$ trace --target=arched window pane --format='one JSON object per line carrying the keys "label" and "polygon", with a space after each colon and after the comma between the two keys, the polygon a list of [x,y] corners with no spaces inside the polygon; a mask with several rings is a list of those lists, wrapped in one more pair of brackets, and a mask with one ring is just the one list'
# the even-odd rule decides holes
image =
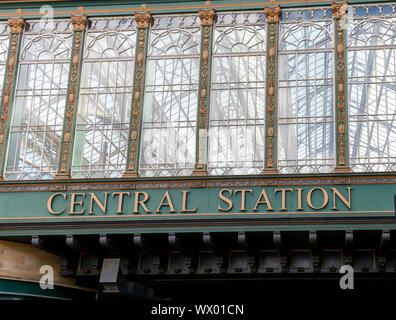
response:
{"label": "arched window pane", "polygon": [[331,172],[334,167],[334,103],[333,86],[334,66],[333,21],[326,8],[322,9],[297,9],[283,10],[283,18],[280,23],[279,50],[278,137],[278,168],[280,173],[310,173]]}
{"label": "arched window pane", "polygon": [[214,39],[212,73],[212,83],[209,124],[209,151],[208,172],[213,175],[224,175],[257,174],[262,171],[264,163],[265,99],[265,49],[266,29],[264,13],[251,12],[219,13],[214,29]]}
{"label": "arched window pane", "polygon": [[195,160],[195,146],[196,124],[198,96],[200,37],[200,24],[199,17],[195,15],[179,15],[175,16],[154,16],[154,25],[150,30],[148,55],[146,71],[146,79],[143,114],[143,126],[140,159],[140,176],[177,176],[190,175],[193,169]]}
{"label": "arched window pane", "polygon": [[354,172],[396,171],[396,33],[396,14],[391,15],[388,6],[367,6],[353,7],[353,15],[348,22],[348,70],[349,92],[349,140],[350,166]]}
{"label": "arched window pane", "polygon": [[16,88],[8,144],[6,165],[4,174],[7,179],[48,179],[53,177],[57,170],[62,132],[71,51],[72,35],[70,22],[59,20],[44,24],[39,21],[32,21],[27,24],[28,28],[23,35],[19,67],[17,75]]}
{"label": "arched window pane", "polygon": [[73,155],[72,174],[74,178],[120,177],[125,170],[126,161],[133,78],[136,35],[136,26],[133,18],[108,18],[92,19],[91,26],[87,32],[86,36],[77,120]]}

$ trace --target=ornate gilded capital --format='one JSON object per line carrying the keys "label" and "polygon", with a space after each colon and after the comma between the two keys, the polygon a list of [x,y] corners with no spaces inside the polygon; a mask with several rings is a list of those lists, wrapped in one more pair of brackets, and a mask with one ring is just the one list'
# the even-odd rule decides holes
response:
{"label": "ornate gilded capital", "polygon": [[71,17],[71,21],[73,25],[73,31],[85,31],[88,23],[88,19],[87,15],[81,15],[77,16],[73,15]]}
{"label": "ornate gilded capital", "polygon": [[340,19],[345,16],[347,15],[348,7],[348,2],[346,1],[344,2],[332,2],[332,13],[334,18],[336,19]]}
{"label": "ornate gilded capital", "polygon": [[137,24],[137,28],[149,28],[151,20],[151,13],[149,12],[139,13],[141,12],[135,12],[135,20]]}
{"label": "ornate gilded capital", "polygon": [[200,9],[199,12],[199,16],[201,21],[201,25],[204,26],[213,26],[216,15],[216,11],[214,9],[204,10]]}
{"label": "ornate gilded capital", "polygon": [[275,7],[264,7],[264,12],[268,23],[275,23],[279,22],[279,20],[281,13],[281,9],[279,5]]}
{"label": "ornate gilded capital", "polygon": [[25,19],[21,17],[17,17],[19,18],[8,18],[8,24],[11,30],[11,33],[22,33],[24,29],[25,23]]}

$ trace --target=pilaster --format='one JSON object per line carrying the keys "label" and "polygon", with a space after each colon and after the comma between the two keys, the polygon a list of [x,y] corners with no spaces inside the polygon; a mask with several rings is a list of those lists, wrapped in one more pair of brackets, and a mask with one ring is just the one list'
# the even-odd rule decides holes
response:
{"label": "pilaster", "polygon": [[58,171],[55,177],[56,179],[69,178],[71,177],[71,171],[73,147],[77,114],[78,101],[80,82],[82,63],[85,34],[88,22],[88,18],[86,15],[74,16],[72,14],[71,19],[73,26],[73,42],[69,74],[69,79],[66,100],[66,104],[60,156]]}
{"label": "pilaster", "polygon": [[200,63],[199,89],[198,102],[197,122],[196,141],[196,153],[194,171],[192,172],[192,176],[204,176],[208,175],[207,170],[208,152],[207,148],[208,144],[209,114],[210,101],[211,79],[212,52],[213,36],[213,27],[216,15],[215,9],[210,9],[208,10],[199,10],[199,15],[201,22],[201,40]]}
{"label": "pilaster", "polygon": [[267,22],[267,40],[266,79],[266,108],[265,125],[266,129],[265,140],[265,154],[263,174],[277,174],[277,126],[278,82],[277,76],[278,74],[278,39],[279,21],[281,10],[279,5],[275,7],[265,7],[264,10]]}
{"label": "pilaster", "polygon": [[349,165],[348,134],[347,85],[347,70],[346,37],[345,18],[347,14],[347,2],[340,2],[342,3],[332,2],[332,10],[335,28],[334,32],[335,44],[335,77],[335,105],[336,141],[335,145],[336,157],[336,165],[333,172],[338,173],[346,173],[351,171]]}
{"label": "pilaster", "polygon": [[136,11],[135,18],[137,25],[137,39],[136,44],[135,67],[134,80],[132,96],[132,103],[130,119],[130,124],[128,148],[126,170],[123,177],[137,177],[138,175],[141,138],[143,110],[143,97],[145,81],[145,74],[147,54],[149,29],[151,20],[151,13],[149,12],[141,13]]}

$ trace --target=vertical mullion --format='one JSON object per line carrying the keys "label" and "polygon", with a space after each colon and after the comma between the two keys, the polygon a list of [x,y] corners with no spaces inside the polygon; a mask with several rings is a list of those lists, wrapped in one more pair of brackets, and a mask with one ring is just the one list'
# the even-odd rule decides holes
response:
{"label": "vertical mullion", "polygon": [[73,42],[69,73],[65,112],[59,160],[58,171],[55,177],[56,179],[69,178],[71,177],[71,166],[75,131],[79,89],[81,74],[83,52],[86,29],[88,22],[88,18],[86,15],[76,16],[71,15],[71,21],[73,25]]}
{"label": "vertical mullion", "polygon": [[145,81],[145,71],[147,54],[149,26],[151,21],[151,13],[149,12],[142,13],[136,12],[135,15],[135,19],[137,23],[137,34],[134,74],[134,80],[132,94],[132,104],[130,118],[130,123],[128,145],[128,151],[126,165],[126,170],[123,177],[137,177],[138,175],[141,139],[143,111],[143,96]]}
{"label": "vertical mullion", "polygon": [[211,9],[207,10],[199,10],[199,15],[201,22],[201,39],[199,85],[197,116],[196,143],[196,149],[194,169],[192,173],[193,176],[206,176],[207,172],[208,150],[207,151],[208,141],[209,113],[210,101],[211,78],[213,31],[213,27],[216,14],[215,9]]}
{"label": "vertical mullion", "polygon": [[263,174],[278,174],[277,165],[277,120],[278,116],[277,111],[278,82],[277,78],[278,72],[278,45],[279,25],[279,21],[281,10],[279,5],[275,7],[265,7],[264,10],[267,22],[267,50],[266,55],[267,59],[266,68],[267,72],[266,83],[266,98],[265,135],[265,154]]}
{"label": "vertical mullion", "polygon": [[0,119],[0,180],[4,180],[3,175],[5,164],[6,148],[9,132],[10,115],[15,93],[16,77],[20,51],[21,47],[22,34],[25,26],[25,19],[21,17],[16,18],[8,18],[8,22],[10,29],[10,42],[8,50],[3,88],[2,93],[0,109],[1,118]]}
{"label": "vertical mullion", "polygon": [[334,2],[332,4],[332,10],[334,21],[334,26],[335,30],[334,34],[335,60],[335,112],[335,128],[336,142],[335,146],[336,150],[336,160],[334,172],[337,173],[341,173],[350,172],[349,161],[348,138],[348,126],[347,95],[347,76],[346,33],[344,20],[347,14],[347,2],[338,3]]}

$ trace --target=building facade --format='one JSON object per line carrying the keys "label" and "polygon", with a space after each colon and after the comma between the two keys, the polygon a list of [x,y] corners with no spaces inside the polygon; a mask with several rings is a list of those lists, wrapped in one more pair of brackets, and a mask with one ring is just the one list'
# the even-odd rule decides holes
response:
{"label": "building facade", "polygon": [[[396,279],[395,201],[396,195],[396,2],[379,1],[253,1],[244,4],[231,0],[195,1],[102,2],[89,0],[78,2],[0,1],[0,292],[4,297],[41,298],[101,299],[109,296],[150,299],[177,299],[177,288],[188,286],[202,288],[211,283],[214,295],[225,291],[224,283],[242,293],[244,286],[264,286],[268,283],[312,283],[318,279],[330,286],[338,286],[340,266],[352,265],[358,279],[390,283]],[[54,266],[55,291],[44,291],[38,285],[42,265]]]}

